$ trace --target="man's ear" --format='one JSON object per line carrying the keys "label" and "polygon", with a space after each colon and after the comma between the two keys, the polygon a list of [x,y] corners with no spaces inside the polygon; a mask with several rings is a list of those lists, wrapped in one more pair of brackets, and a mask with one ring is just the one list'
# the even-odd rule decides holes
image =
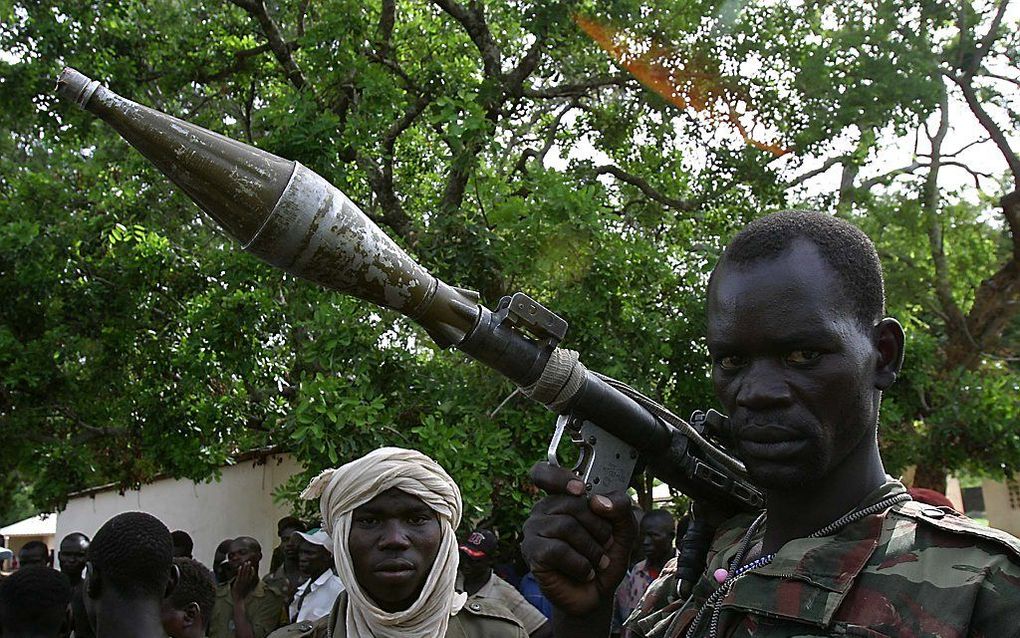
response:
{"label": "man's ear", "polygon": [[187,604],[183,610],[184,614],[183,622],[185,627],[188,627],[199,624],[201,617],[201,610],[199,604],[193,601]]}
{"label": "man's ear", "polygon": [[84,576],[86,587],[85,592],[89,598],[98,599],[101,592],[101,577],[91,561],[87,561],[85,567]]}
{"label": "man's ear", "polygon": [[873,329],[873,339],[878,355],[875,366],[875,388],[882,391],[887,390],[894,382],[903,365],[905,349],[905,336],[902,327],[897,320],[890,318],[884,318]]}
{"label": "man's ear", "polygon": [[168,598],[177,586],[180,580],[180,570],[178,565],[173,564],[164,594],[164,598]]}

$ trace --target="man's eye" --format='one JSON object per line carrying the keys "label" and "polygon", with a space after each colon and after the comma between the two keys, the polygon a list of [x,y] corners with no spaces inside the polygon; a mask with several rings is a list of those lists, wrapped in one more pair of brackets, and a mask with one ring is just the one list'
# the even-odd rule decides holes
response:
{"label": "man's eye", "polygon": [[369,527],[377,523],[377,519],[371,517],[363,516],[355,519],[355,523],[360,526]]}
{"label": "man's eye", "polygon": [[717,359],[717,363],[723,370],[734,370],[746,365],[746,359],[743,357],[730,355],[732,356],[724,356]]}
{"label": "man's eye", "polygon": [[794,350],[787,355],[787,361],[795,365],[800,365],[810,363],[816,360],[821,356],[820,352],[812,350]]}
{"label": "man's eye", "polygon": [[410,523],[416,526],[421,526],[427,524],[431,519],[431,517],[427,515],[417,515],[419,516],[414,516],[409,519]]}

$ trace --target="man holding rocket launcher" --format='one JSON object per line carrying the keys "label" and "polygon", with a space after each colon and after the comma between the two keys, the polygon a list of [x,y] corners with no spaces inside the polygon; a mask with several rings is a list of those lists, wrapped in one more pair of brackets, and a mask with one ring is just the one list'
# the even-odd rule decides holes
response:
{"label": "man holding rocket launcher", "polygon": [[[894,320],[882,318],[881,270],[875,257],[862,284],[854,274],[875,251],[860,231],[818,213],[793,212],[767,218],[742,236],[744,247],[725,256],[710,285],[709,332],[717,393],[734,420],[711,411],[686,422],[626,385],[585,369],[574,352],[558,348],[567,323],[522,293],[504,299],[493,312],[478,303],[478,294],[442,283],[398,247],[341,192],[307,168],[124,99],[72,69],[63,70],[56,91],[107,122],[163,172],[247,250],[290,273],[402,313],[420,324],[441,347],[456,347],[513,380],[524,393],[560,415],[547,463],[535,466],[535,481],[550,493],[528,520],[524,548],[533,570],[555,607],[556,636],[608,636],[612,592],[623,573],[635,528],[624,492],[639,460],[659,478],[692,497],[699,506],[677,565],[665,570],[627,626],[646,636],[858,635],[929,635],[966,636],[1010,635],[1009,620],[1020,615],[1020,541],[910,503],[899,483],[885,476],[875,441],[880,393],[893,382],[902,362],[903,331]],[[555,449],[565,433],[582,451],[573,473],[555,466]],[[933,612],[880,616],[911,599]],[[967,547],[963,570],[947,566],[948,547]],[[838,572],[851,540],[858,560],[852,573]],[[878,574],[885,561],[901,559],[917,566]],[[712,571],[703,574],[705,551],[712,538]],[[890,544],[892,533],[914,537],[914,544]],[[727,441],[748,465],[734,458],[716,440]],[[830,560],[804,564],[805,550]],[[839,584],[815,591],[805,587],[831,581]],[[767,491],[767,502],[750,477]]]}

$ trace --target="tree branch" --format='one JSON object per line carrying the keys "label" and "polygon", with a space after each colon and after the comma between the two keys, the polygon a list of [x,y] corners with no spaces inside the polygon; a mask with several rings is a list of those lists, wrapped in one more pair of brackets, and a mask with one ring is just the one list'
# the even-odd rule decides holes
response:
{"label": "tree branch", "polygon": [[234,4],[243,9],[258,21],[273,53],[277,60],[283,68],[287,79],[299,90],[305,89],[307,83],[305,76],[292,56],[292,47],[285,41],[277,24],[270,16],[263,0],[229,0]]}
{"label": "tree branch", "polygon": [[209,74],[200,74],[196,77],[196,81],[203,84],[222,80],[244,69],[247,65],[250,59],[265,52],[270,50],[269,44],[264,44],[253,48],[239,51],[233,53],[233,60],[231,64],[217,72]]}
{"label": "tree branch", "polygon": [[[957,157],[967,149],[979,144],[990,141],[990,138],[984,137],[975,140],[965,145],[953,153],[942,153],[940,157],[947,158]],[[918,153],[919,156],[923,157],[927,157],[931,154],[925,153]]]}
{"label": "tree branch", "polygon": [[305,32],[305,21],[311,0],[302,0],[299,7],[296,31],[297,38],[300,38],[304,36]]}
{"label": "tree branch", "polygon": [[406,108],[404,113],[400,120],[391,125],[384,135],[382,143],[385,151],[388,156],[392,156],[395,143],[398,137],[411,126],[417,118],[433,100],[433,96],[428,93],[423,93],[417,97],[415,101]]}
{"label": "tree branch", "polygon": [[989,72],[984,72],[986,73],[982,73],[980,77],[985,78],[989,78],[1003,81],[1011,83],[1015,86],[1020,87],[1020,79],[1006,76]]}
{"label": "tree branch", "polygon": [[522,96],[537,99],[545,99],[565,97],[580,97],[587,94],[592,89],[608,86],[626,86],[632,83],[632,77],[628,74],[617,74],[619,75],[597,77],[578,82],[541,88],[526,87],[522,89]]}
{"label": "tree branch", "polygon": [[980,43],[975,47],[973,56],[968,67],[964,71],[967,76],[973,76],[976,71],[987,54],[990,51],[995,39],[998,35],[998,31],[1010,0],[1000,0],[999,6],[990,26]]}
{"label": "tree branch", "polygon": [[785,184],[787,188],[797,186],[814,177],[824,173],[834,166],[841,163],[847,159],[845,156],[830,157],[818,168],[809,171],[792,179]]}
{"label": "tree branch", "polygon": [[511,95],[518,97],[522,95],[524,82],[537,67],[541,59],[541,54],[546,42],[547,35],[544,31],[536,35],[535,40],[526,53],[506,77],[505,82],[507,92]]}
{"label": "tree branch", "polygon": [[482,5],[477,3],[472,3],[473,8],[466,8],[454,0],[432,0],[434,4],[455,19],[464,29],[481,54],[485,76],[491,78],[499,78],[502,74],[502,56],[494,40],[485,20]]}
{"label": "tree branch", "polygon": [[1012,253],[1014,262],[1020,265],[1020,190],[1012,192],[1000,199],[1000,206],[1002,207],[1009,231],[1013,240]]}
{"label": "tree branch", "polygon": [[959,342],[965,334],[970,342],[966,321],[953,296],[950,280],[951,276],[945,254],[943,236],[943,228],[939,218],[939,201],[938,176],[941,164],[941,147],[949,128],[949,119],[948,96],[943,83],[940,95],[940,124],[934,136],[929,136],[931,143],[931,160],[923,188],[923,202],[930,248],[935,272],[935,292],[941,306],[947,316],[947,329],[951,339]]}
{"label": "tree branch", "polygon": [[411,221],[396,194],[393,184],[392,158],[387,159],[388,163],[381,167],[378,162],[362,153],[358,153],[356,160],[358,165],[365,173],[373,192],[377,198],[382,215],[374,220],[386,224],[401,237],[407,239],[411,234]]}
{"label": "tree branch", "polygon": [[866,191],[875,186],[881,184],[886,184],[899,175],[913,173],[918,169],[930,164],[915,161],[910,164],[894,169],[882,174],[863,181],[857,188]]}
{"label": "tree branch", "polygon": [[975,170],[968,165],[958,161],[952,160],[944,160],[940,163],[944,166],[950,166],[962,169],[968,173],[974,178],[975,186],[978,190],[981,190],[980,178],[995,179],[993,174]]}
{"label": "tree branch", "polygon": [[595,168],[596,174],[608,174],[637,188],[650,199],[666,206],[682,212],[690,212],[696,210],[696,205],[693,201],[668,197],[655,189],[643,178],[631,174],[613,165],[604,165]]}
{"label": "tree branch", "polygon": [[568,112],[577,106],[578,100],[572,100],[556,113],[552,122],[546,129],[544,145],[541,150],[536,150],[529,148],[522,153],[515,165],[514,172],[525,172],[527,167],[528,159],[534,159],[541,163],[555,143],[555,138],[562,120]]}
{"label": "tree branch", "polygon": [[984,127],[1006,161],[1013,175],[1016,190],[1020,190],[1020,158],[1011,148],[1008,140],[1003,132],[983,107],[969,79],[950,74],[949,78],[960,88],[971,111],[978,121]]}
{"label": "tree branch", "polygon": [[383,0],[381,8],[378,28],[379,38],[379,45],[376,50],[376,54],[382,59],[388,58],[390,50],[392,35],[395,24],[395,15],[396,7],[395,0]]}

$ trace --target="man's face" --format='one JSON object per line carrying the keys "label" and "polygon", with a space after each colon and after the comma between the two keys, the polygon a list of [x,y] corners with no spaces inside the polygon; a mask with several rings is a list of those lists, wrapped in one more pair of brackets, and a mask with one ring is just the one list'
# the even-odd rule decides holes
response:
{"label": "man's face", "polygon": [[640,534],[642,545],[642,553],[649,562],[660,565],[674,555],[674,529],[670,519],[662,517],[645,517],[640,526]]}
{"label": "man's face", "polygon": [[461,549],[459,567],[461,572],[465,579],[472,580],[479,580],[491,573],[493,562],[491,558],[485,556],[478,558],[472,557]]}
{"label": "man's face", "polygon": [[315,580],[332,566],[332,554],[323,546],[306,541],[295,534],[289,541],[297,547],[298,568],[300,573]]}
{"label": "man's face", "polygon": [[417,599],[432,568],[442,541],[442,529],[435,512],[418,498],[394,488],[384,492],[353,511],[348,543],[356,579],[359,584],[381,609],[391,612],[407,609]]}
{"label": "man's face", "polygon": [[301,539],[295,535],[297,528],[284,528],[279,535],[281,542],[281,547],[285,557],[291,560],[297,560],[298,556],[298,551],[301,543]]}
{"label": "man's face", "polygon": [[735,266],[724,262],[717,270],[709,293],[708,340],[713,363],[713,381],[718,396],[730,416],[740,456],[755,483],[766,489],[791,489],[824,478],[854,451],[873,442],[878,405],[875,384],[877,352],[868,333],[859,326],[836,272],[824,261],[813,244],[801,239],[778,257]]}
{"label": "man's face", "polygon": [[28,548],[22,548],[19,553],[18,563],[22,567],[36,565],[48,566],[49,562],[49,554],[47,550],[42,547],[36,546]]}
{"label": "man's face", "polygon": [[86,555],[89,543],[86,539],[80,536],[68,536],[62,540],[59,548],[58,555],[60,570],[64,573],[75,578],[80,578],[82,571],[85,567]]}
{"label": "man's face", "polygon": [[236,574],[238,569],[246,562],[251,563],[252,567],[257,570],[260,561],[262,557],[259,549],[248,540],[242,539],[237,539],[232,542],[228,551],[227,557],[232,573]]}

